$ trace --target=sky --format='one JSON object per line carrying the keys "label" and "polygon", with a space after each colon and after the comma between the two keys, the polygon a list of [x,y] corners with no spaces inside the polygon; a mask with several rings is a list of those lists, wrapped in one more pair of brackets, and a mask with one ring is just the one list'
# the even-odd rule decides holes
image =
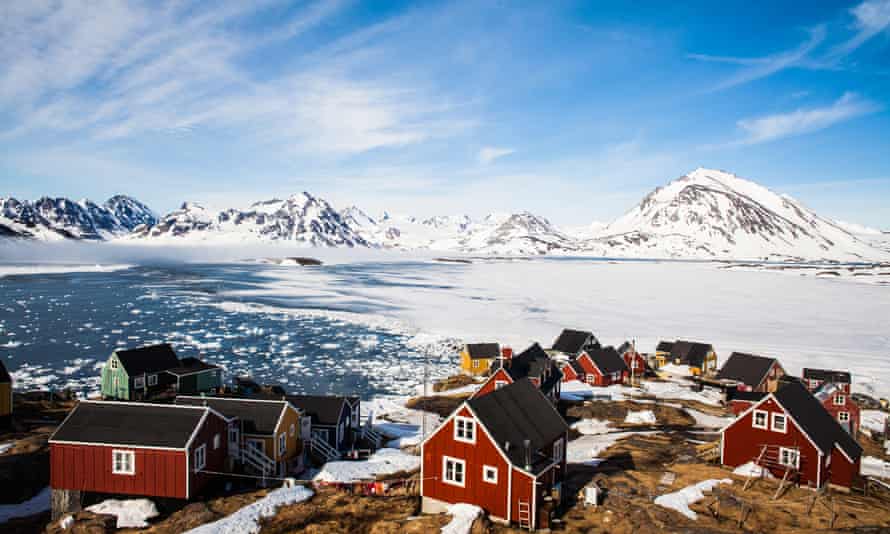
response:
{"label": "sky", "polygon": [[308,191],[342,208],[354,204],[373,215],[386,211],[416,215],[531,211],[563,226],[613,220],[634,206],[649,191],[699,167],[721,168],[797,198],[824,216],[890,229],[890,0],[855,2],[692,2],[668,7],[662,2],[384,2],[339,0],[79,1],[30,0],[0,4],[0,195],[32,200],[45,195],[102,200],[120,192],[141,200],[163,215],[189,200],[223,208]]}

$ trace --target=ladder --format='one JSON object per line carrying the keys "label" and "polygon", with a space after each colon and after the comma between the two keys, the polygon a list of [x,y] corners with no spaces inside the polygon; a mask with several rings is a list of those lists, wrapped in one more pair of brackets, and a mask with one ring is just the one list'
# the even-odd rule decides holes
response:
{"label": "ladder", "polygon": [[330,445],[325,438],[319,433],[312,431],[312,438],[310,441],[310,448],[312,452],[316,454],[325,461],[331,461],[340,458],[341,455],[339,451]]}
{"label": "ladder", "polygon": [[529,502],[520,500],[518,503],[518,522],[520,529],[526,528],[530,531],[532,530],[531,519],[531,513],[530,509]]}

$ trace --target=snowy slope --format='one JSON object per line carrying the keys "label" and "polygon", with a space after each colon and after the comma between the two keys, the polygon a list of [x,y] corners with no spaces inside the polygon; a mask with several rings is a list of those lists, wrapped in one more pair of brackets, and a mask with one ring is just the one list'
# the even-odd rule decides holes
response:
{"label": "snowy slope", "polygon": [[30,238],[45,240],[75,239],[80,240],[105,240],[127,234],[141,224],[153,224],[157,217],[150,209],[139,201],[123,195],[116,195],[101,205],[86,199],[77,202],[64,198],[43,197],[35,201],[20,201],[14,198],[0,198],[0,236]]}
{"label": "snowy slope", "polygon": [[755,183],[723,171],[700,168],[652,192],[637,206],[607,227],[602,235],[586,242],[587,247],[598,250],[604,245],[616,256],[757,259],[796,259],[852,261],[867,259],[881,259],[884,254],[832,221],[821,217],[791,197],[777,194]]}

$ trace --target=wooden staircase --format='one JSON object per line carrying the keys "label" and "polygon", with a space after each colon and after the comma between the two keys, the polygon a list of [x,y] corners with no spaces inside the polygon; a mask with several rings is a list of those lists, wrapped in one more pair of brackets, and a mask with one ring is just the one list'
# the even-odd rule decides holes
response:
{"label": "wooden staircase", "polygon": [[274,461],[262,452],[252,447],[249,446],[241,448],[241,462],[250,467],[265,477],[269,476],[275,473],[276,465]]}
{"label": "wooden staircase", "polygon": [[323,435],[314,431],[312,433],[312,438],[309,443],[311,452],[313,453],[326,462],[332,461],[341,458],[341,453],[329,444]]}

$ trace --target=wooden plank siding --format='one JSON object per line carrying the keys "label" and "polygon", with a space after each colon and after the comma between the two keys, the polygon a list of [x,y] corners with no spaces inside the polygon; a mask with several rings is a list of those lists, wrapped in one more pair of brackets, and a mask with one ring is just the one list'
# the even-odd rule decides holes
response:
{"label": "wooden plank siding", "polygon": [[11,383],[0,383],[0,417],[4,417],[9,416],[12,412],[13,408],[12,391],[12,387]]}
{"label": "wooden plank siding", "polygon": [[[104,398],[111,398],[125,400],[130,400],[129,382],[130,378],[115,354],[112,354],[108,359],[102,369],[101,374],[101,393]],[[117,363],[117,369],[112,369],[112,359]],[[114,377],[117,377],[117,387],[115,387]]]}
{"label": "wooden plank siding", "polygon": [[503,369],[499,369],[494,373],[472,394],[471,398],[476,398],[495,391],[497,382],[504,382],[508,384],[514,383],[512,377]]}
{"label": "wooden plank siding", "polygon": [[[227,434],[228,424],[223,418],[210,413],[194,438],[188,451],[190,461],[189,478],[189,498],[201,493],[208,483],[214,480],[220,480],[218,475],[196,472],[195,455],[195,451],[202,445],[206,445],[206,464],[205,471],[221,472],[225,471],[228,452],[228,439]],[[214,448],[214,439],[218,435],[219,448]]]}

